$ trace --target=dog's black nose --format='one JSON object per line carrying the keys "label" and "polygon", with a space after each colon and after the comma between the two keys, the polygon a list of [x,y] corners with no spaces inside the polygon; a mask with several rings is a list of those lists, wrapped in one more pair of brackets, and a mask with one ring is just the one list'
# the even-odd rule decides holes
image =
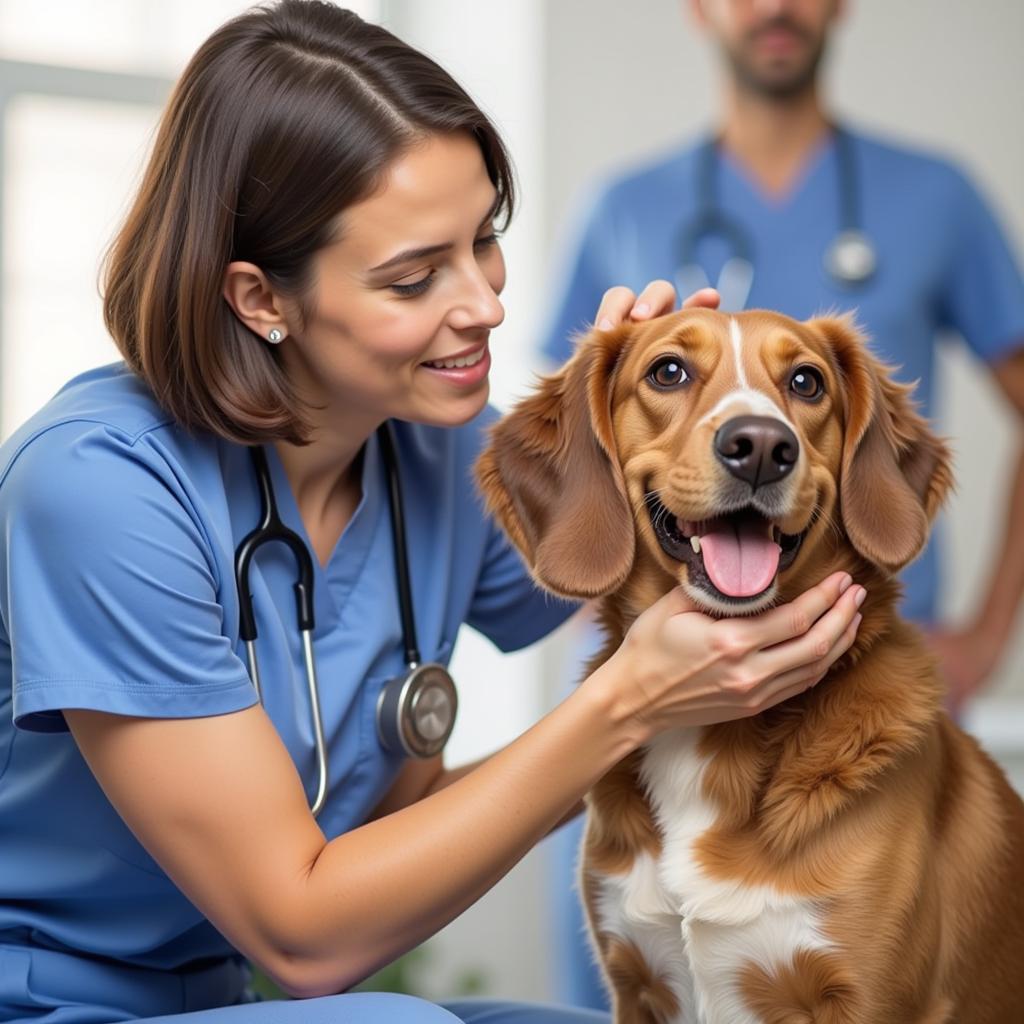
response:
{"label": "dog's black nose", "polygon": [[791,429],[782,420],[766,416],[744,415],[729,420],[715,433],[714,446],[716,456],[732,475],[749,484],[754,491],[760,486],[775,482],[787,475],[796,463],[799,453],[799,442]]}

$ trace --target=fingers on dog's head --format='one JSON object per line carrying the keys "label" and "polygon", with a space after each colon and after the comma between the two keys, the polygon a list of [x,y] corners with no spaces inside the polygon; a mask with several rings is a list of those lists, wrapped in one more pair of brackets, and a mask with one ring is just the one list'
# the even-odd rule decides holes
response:
{"label": "fingers on dog's head", "polygon": [[946,444],[932,432],[926,420],[918,414],[911,396],[915,385],[897,383],[892,377],[893,370],[871,354],[851,317],[821,317],[807,324],[827,342],[836,358],[842,376],[845,422],[839,486],[841,520],[852,545],[866,560],[894,573],[918,555],[927,539],[930,524],[953,484],[951,454]]}
{"label": "fingers on dog's head", "polygon": [[633,521],[619,465],[612,428],[610,398],[615,369],[634,328],[624,325],[609,331],[595,331],[581,339],[575,354],[559,372],[543,379],[535,393],[521,402],[492,429],[488,444],[477,463],[477,478],[487,505],[524,556],[539,584],[565,596],[592,597],[611,591],[623,582],[633,563],[635,540]]}

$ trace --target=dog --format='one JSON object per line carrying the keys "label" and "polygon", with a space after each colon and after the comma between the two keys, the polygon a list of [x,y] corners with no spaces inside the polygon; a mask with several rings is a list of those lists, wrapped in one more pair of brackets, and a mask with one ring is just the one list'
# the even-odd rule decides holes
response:
{"label": "dog", "polygon": [[868,590],[855,642],[816,686],[758,715],[714,726],[667,731],[619,763],[590,791],[579,876],[591,935],[619,1024],[1005,1024],[1024,1020],[1024,806],[990,758],[946,716],[936,665],[917,629],[899,618],[896,573],[919,553],[952,482],[950,452],[914,408],[910,391],[871,353],[852,318],[827,316],[799,322],[775,313],[689,310],[584,336],[568,363],[494,426],[476,467],[484,501],[523,555],[538,584],[559,595],[596,599],[607,642],[588,672],[616,651],[634,618],[672,588],[680,586],[699,609],[717,617],[751,614],[790,600],[835,571],[844,570]]}

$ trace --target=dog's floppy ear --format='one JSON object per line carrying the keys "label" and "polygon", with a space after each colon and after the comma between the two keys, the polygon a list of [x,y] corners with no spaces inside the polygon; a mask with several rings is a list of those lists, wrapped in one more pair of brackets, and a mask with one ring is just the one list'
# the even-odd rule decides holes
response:
{"label": "dog's floppy ear", "polygon": [[582,339],[573,357],[560,371],[541,380],[538,391],[521,402],[492,428],[490,439],[476,466],[477,478],[487,504],[525,558],[537,582],[562,596],[591,597],[610,592],[624,581],[633,562],[635,542],[633,519],[616,453],[610,410],[611,383],[619,357],[631,333],[628,324],[607,332],[596,331]]}
{"label": "dog's floppy ear", "polygon": [[951,453],[945,443],[932,432],[910,397],[915,386],[894,382],[891,368],[876,359],[868,350],[851,316],[819,318],[808,322],[808,326],[826,339],[835,355],[843,377],[845,417],[840,486],[840,510],[845,531],[855,549],[869,561],[894,574],[920,553],[927,539],[929,525],[952,487]]}

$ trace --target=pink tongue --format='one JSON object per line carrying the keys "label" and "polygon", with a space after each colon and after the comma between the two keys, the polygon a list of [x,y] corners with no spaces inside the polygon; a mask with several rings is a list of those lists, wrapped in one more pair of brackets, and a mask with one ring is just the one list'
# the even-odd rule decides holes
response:
{"label": "pink tongue", "polygon": [[743,522],[737,527],[725,521],[718,521],[710,531],[699,538],[705,569],[716,588],[727,596],[740,597],[753,596],[765,590],[771,583],[777,571],[781,550],[767,535],[767,528],[763,523]]}

